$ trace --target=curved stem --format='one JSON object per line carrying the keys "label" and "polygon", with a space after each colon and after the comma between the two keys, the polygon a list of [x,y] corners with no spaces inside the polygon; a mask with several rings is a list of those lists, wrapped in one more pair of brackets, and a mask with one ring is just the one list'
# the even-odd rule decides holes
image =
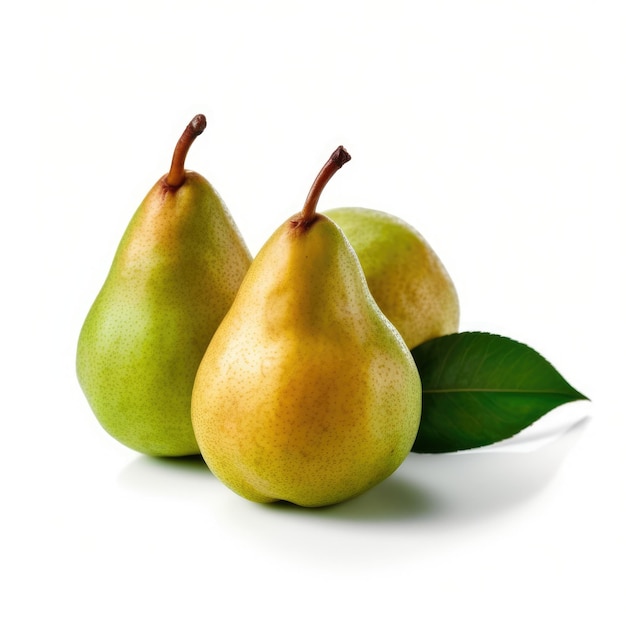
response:
{"label": "curved stem", "polygon": [[299,225],[306,226],[316,219],[316,209],[321,193],[328,182],[337,171],[347,162],[352,158],[343,146],[339,146],[332,154],[329,159],[320,171],[313,184],[305,201],[303,208],[297,221]]}
{"label": "curved stem", "polygon": [[204,115],[198,113],[187,126],[177,143],[174,152],[170,169],[165,181],[168,186],[174,188],[180,187],[185,182],[185,161],[188,151],[196,137],[200,135],[205,130],[207,122]]}

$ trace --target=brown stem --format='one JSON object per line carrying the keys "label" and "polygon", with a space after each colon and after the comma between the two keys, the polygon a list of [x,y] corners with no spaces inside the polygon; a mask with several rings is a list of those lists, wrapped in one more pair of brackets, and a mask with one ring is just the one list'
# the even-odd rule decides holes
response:
{"label": "brown stem", "polygon": [[165,181],[168,186],[174,188],[180,187],[185,182],[185,160],[189,149],[194,141],[206,128],[206,117],[202,114],[197,114],[186,127],[175,148],[170,169]]}
{"label": "brown stem", "polygon": [[350,154],[345,150],[343,146],[339,146],[332,154],[317,176],[310,190],[298,219],[294,221],[301,226],[306,226],[314,221],[316,217],[316,208],[321,194],[327,183],[340,168],[351,159]]}

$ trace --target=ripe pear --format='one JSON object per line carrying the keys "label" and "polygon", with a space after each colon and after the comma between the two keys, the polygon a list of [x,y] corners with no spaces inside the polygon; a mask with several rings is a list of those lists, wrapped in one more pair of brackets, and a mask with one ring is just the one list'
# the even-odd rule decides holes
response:
{"label": "ripe pear", "polygon": [[87,316],[79,336],[76,363],[78,379],[95,415],[108,433],[131,449],[153,456],[184,456],[200,453],[192,427],[190,413],[191,393],[197,368],[213,334],[230,306],[251,261],[251,256],[225,204],[210,183],[200,174],[183,169],[186,155],[195,138],[202,133],[206,125],[205,116],[197,115],[188,125],[175,148],[170,171],[155,184],[136,211],[121,240],[108,275]]}
{"label": "ripe pear", "polygon": [[410,349],[432,338],[457,332],[459,328],[460,311],[458,295],[452,280],[441,260],[423,236],[412,226],[398,217],[381,211],[359,207],[345,207],[326,210],[325,214],[339,225],[352,245],[362,265],[370,291],[383,312],[397,328]]}
{"label": "ripe pear", "polygon": [[211,471],[235,493],[256,502],[286,501],[307,507],[331,505],[358,495],[391,475],[408,455],[415,440],[421,416],[421,381],[414,361],[399,334],[381,312],[370,293],[356,255],[339,227],[315,209],[325,183],[351,156],[340,146],[321,170],[310,191],[303,208],[275,231],[254,259],[233,304],[213,338],[200,364],[192,394],[192,422],[202,455]]}

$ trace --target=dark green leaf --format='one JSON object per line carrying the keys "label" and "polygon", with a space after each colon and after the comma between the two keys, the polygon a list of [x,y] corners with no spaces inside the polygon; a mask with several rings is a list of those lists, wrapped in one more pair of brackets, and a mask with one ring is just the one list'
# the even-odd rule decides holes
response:
{"label": "dark green leaf", "polygon": [[422,379],[423,391],[422,418],[417,438],[413,447],[414,452],[447,452],[480,447],[513,436],[556,407],[568,402],[588,399],[568,384],[552,365],[532,348],[508,338],[483,332],[464,332],[433,339],[411,350]]}

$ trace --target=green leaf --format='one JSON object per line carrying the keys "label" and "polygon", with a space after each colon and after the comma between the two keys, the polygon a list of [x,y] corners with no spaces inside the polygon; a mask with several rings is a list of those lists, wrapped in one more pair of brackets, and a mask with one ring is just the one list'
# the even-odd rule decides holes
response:
{"label": "green leaf", "polygon": [[569,402],[588,399],[569,385],[550,363],[532,348],[508,338],[483,332],[463,332],[430,340],[411,350],[422,379],[423,391],[423,404],[421,424],[412,451],[435,453],[456,451],[484,446],[515,435],[552,409]]}

